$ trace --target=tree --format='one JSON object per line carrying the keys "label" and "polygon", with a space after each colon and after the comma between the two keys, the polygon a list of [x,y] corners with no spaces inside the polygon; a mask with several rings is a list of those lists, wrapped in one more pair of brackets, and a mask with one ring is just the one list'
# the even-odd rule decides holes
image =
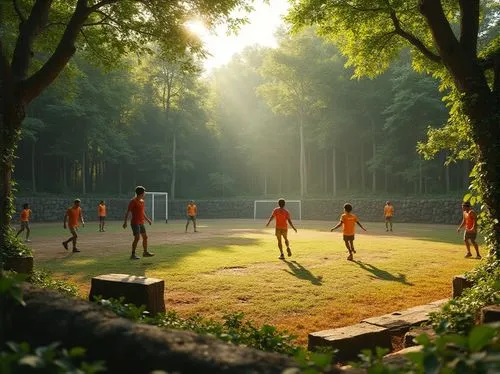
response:
{"label": "tree", "polygon": [[[500,137],[492,135],[498,133],[500,118],[500,36],[484,39],[485,29],[498,28],[499,3],[493,0],[419,0],[410,2],[397,0],[361,0],[343,1],[303,0],[295,3],[287,18],[297,29],[310,24],[318,24],[320,33],[334,40],[348,59],[348,65],[354,66],[356,76],[375,76],[386,70],[392,61],[398,57],[402,49],[410,47],[414,66],[418,71],[430,73],[441,79],[442,88],[451,90],[452,110],[463,114],[464,123],[477,147],[476,161],[478,169],[480,191],[492,222],[498,224],[500,220]],[[490,236],[494,248],[500,247],[500,229],[496,229]]]}
{"label": "tree", "polygon": [[[41,0],[29,1],[14,0],[8,3],[3,0],[0,4],[0,23],[1,27],[0,52],[0,146],[2,153],[0,163],[0,254],[5,253],[8,245],[9,227],[13,207],[12,201],[11,177],[15,150],[20,138],[20,130],[29,103],[48,87],[60,74],[78,49],[92,52],[110,65],[128,51],[145,52],[152,41],[157,41],[173,55],[183,53],[187,49],[198,50],[200,44],[185,30],[184,23],[191,18],[202,18],[209,26],[225,20],[232,21],[231,25],[236,25],[243,20],[231,20],[229,16],[231,10],[238,7],[248,9],[248,0],[198,0],[189,2],[156,0],[79,0],[74,2],[66,1]],[[44,57],[40,64],[35,63],[34,54]]]}

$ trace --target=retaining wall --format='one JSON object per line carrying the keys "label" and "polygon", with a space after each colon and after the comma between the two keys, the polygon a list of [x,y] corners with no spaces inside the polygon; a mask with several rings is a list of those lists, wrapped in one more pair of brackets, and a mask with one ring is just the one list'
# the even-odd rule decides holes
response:
{"label": "retaining wall", "polygon": [[[396,200],[392,201],[395,211],[394,222],[453,224],[458,224],[462,217],[460,201],[454,200],[432,200]],[[234,218],[253,219],[254,200],[197,200],[199,218]],[[16,200],[16,211],[20,212],[23,203],[29,203],[33,214],[32,221],[39,222],[62,221],[67,208],[72,205],[73,198],[55,197],[30,197]],[[302,219],[336,221],[342,212],[345,200],[335,200],[315,199],[313,200],[302,200]],[[383,220],[383,214],[384,200],[360,199],[348,200],[354,206],[354,213],[358,215],[361,221],[378,221]],[[129,199],[106,199],[109,220],[123,220]],[[97,220],[97,206],[100,200],[95,198],[81,198],[81,204],[85,219],[89,221]],[[169,219],[184,219],[186,207],[188,200],[169,201]],[[163,209],[164,202],[157,201],[156,205],[158,210]],[[14,218],[15,223],[18,219],[17,214]],[[297,216],[291,218],[297,220]]]}

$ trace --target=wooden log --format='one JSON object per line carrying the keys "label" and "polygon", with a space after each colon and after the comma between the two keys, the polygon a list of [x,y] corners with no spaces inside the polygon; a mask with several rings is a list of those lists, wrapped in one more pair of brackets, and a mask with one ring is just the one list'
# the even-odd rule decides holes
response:
{"label": "wooden log", "polygon": [[123,297],[125,302],[134,304],[138,307],[144,305],[149,312],[153,315],[160,313],[165,312],[164,289],[164,280],[153,278],[123,274],[106,274],[91,278],[91,287],[89,295],[89,300],[94,300],[95,296],[100,296],[104,298],[113,298],[118,299]]}
{"label": "wooden log", "polygon": [[32,273],[34,264],[34,260],[32,256],[28,256],[26,257],[8,257],[6,258],[3,266],[4,270],[12,270],[18,273],[27,274]]}
{"label": "wooden log", "polygon": [[458,275],[453,277],[452,286],[452,298],[456,298],[460,296],[462,296],[461,295],[465,289],[472,287],[473,283],[467,279],[466,279],[464,275]]}

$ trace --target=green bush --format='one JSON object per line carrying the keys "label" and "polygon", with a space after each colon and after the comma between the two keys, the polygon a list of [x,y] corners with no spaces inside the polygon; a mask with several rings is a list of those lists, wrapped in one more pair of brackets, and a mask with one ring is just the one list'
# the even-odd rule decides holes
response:
{"label": "green bush", "polygon": [[78,287],[74,284],[70,283],[66,281],[58,280],[54,280],[51,275],[48,271],[41,269],[43,270],[35,270],[28,276],[27,280],[36,287],[43,288],[51,289],[61,293],[67,296],[74,297],[79,297],[79,292]]}
{"label": "green bush", "polygon": [[7,342],[7,350],[0,351],[0,373],[5,374],[30,373],[45,374],[71,373],[78,374],[91,374],[105,372],[106,368],[102,361],[98,361],[91,363],[84,362],[85,354],[85,348],[76,347],[69,350],[60,347],[58,343],[53,343],[48,346],[42,346],[32,350],[26,342],[20,344]]}
{"label": "green bush", "polygon": [[274,352],[292,355],[298,352],[299,348],[293,344],[295,337],[289,334],[285,331],[279,331],[276,327],[268,325],[264,325],[260,327],[255,326],[251,321],[244,321],[244,313],[230,313],[223,316],[221,322],[210,319],[206,319],[198,315],[192,316],[188,318],[182,318],[176,313],[171,311],[151,317],[144,307],[139,308],[134,305],[124,303],[123,300],[96,298],[96,302],[119,315],[137,322],[145,323],[169,329],[188,330],[203,335],[208,335],[213,336],[221,340],[232,344],[249,346],[263,351]]}
{"label": "green bush", "polygon": [[485,306],[495,304],[500,304],[500,264],[498,259],[494,259],[482,264],[472,271],[466,274],[466,277],[472,281],[474,285],[470,288],[465,290],[459,298],[453,299],[443,306],[442,310],[431,314],[430,318],[434,328],[439,333],[454,332],[460,334],[466,334],[473,328],[478,316],[480,309]]}

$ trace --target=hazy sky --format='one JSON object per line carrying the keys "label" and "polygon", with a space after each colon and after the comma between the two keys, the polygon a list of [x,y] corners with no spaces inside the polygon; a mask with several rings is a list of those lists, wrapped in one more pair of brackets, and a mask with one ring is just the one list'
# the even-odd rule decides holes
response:
{"label": "hazy sky", "polygon": [[283,22],[281,18],[286,12],[289,6],[287,0],[270,0],[270,4],[264,4],[262,0],[257,0],[254,5],[255,10],[247,16],[249,23],[241,28],[237,35],[226,35],[226,27],[219,27],[216,31],[216,35],[210,34],[200,26],[193,25],[193,31],[199,33],[204,41],[207,49],[213,57],[208,57],[204,65],[207,70],[227,63],[235,53],[239,52],[249,45],[258,44],[272,47],[276,46],[276,41],[273,35],[276,30]]}

